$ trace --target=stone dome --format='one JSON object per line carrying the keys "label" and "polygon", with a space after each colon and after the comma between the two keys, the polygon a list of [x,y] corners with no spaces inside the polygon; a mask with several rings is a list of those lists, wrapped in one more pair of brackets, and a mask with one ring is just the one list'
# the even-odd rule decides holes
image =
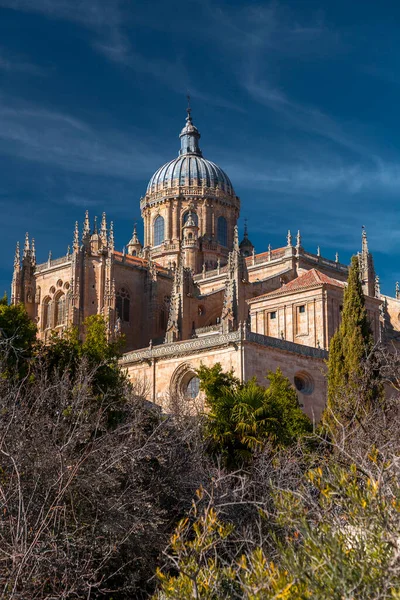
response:
{"label": "stone dome", "polygon": [[160,167],[151,178],[147,188],[147,194],[149,194],[163,190],[168,187],[183,186],[217,188],[217,187],[229,195],[235,195],[232,185],[228,177],[222,169],[214,163],[202,157],[194,155],[182,155]]}
{"label": "stone dome", "polygon": [[146,194],[151,194],[165,190],[172,187],[182,186],[211,188],[220,190],[226,194],[234,197],[235,193],[231,182],[229,178],[226,174],[219,166],[203,157],[198,142],[200,138],[200,133],[193,124],[189,107],[185,126],[182,130],[180,135],[181,143],[181,149],[178,157],[159,168],[152,177],[149,182]]}

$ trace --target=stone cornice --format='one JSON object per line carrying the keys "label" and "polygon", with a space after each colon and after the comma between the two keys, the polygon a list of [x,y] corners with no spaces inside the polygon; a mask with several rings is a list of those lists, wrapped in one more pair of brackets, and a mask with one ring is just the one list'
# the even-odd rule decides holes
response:
{"label": "stone cornice", "polygon": [[124,354],[120,360],[121,366],[125,366],[139,362],[146,361],[150,361],[160,358],[172,358],[212,349],[236,344],[242,342],[254,343],[261,346],[274,348],[283,351],[318,359],[326,359],[328,355],[327,351],[317,348],[306,346],[277,338],[266,336],[242,329],[225,334],[204,336],[200,338],[165,344],[135,351]]}

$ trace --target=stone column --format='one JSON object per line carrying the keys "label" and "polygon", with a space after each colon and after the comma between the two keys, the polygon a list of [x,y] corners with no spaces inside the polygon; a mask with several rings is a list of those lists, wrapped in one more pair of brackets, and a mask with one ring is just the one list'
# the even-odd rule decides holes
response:
{"label": "stone column", "polygon": [[178,233],[177,235],[178,227],[178,222],[177,224],[178,218],[178,210],[177,201],[174,201],[171,209],[172,211],[172,238],[174,239],[178,239]]}
{"label": "stone column", "polygon": [[166,220],[165,233],[165,239],[166,241],[170,241],[172,237],[171,232],[171,224],[172,226],[171,220],[172,212],[171,201],[167,201],[166,203],[165,222]]}

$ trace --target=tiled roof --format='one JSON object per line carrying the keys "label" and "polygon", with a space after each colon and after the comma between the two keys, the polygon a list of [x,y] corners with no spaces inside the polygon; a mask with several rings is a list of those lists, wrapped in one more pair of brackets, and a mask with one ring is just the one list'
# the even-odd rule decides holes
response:
{"label": "tiled roof", "polygon": [[[144,267],[148,265],[148,260],[143,258],[127,254],[126,253],[124,257],[122,252],[114,251],[114,256],[118,262],[123,262],[130,264]],[[163,271],[167,272],[167,269],[163,267],[158,263],[154,262],[158,271]]]}
{"label": "tiled roof", "polygon": [[255,302],[261,299],[270,297],[274,295],[282,295],[320,286],[326,284],[344,289],[345,284],[344,283],[330,277],[316,269],[311,269],[288,283],[283,285],[282,287],[254,298],[249,301],[249,303]]}

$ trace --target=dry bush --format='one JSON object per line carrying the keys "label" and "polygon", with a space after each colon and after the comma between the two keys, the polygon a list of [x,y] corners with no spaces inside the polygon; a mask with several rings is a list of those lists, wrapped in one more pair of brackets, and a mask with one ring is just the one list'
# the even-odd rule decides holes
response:
{"label": "dry bush", "polygon": [[[106,395],[93,396],[91,384],[96,373],[82,360],[72,381],[67,372],[49,374],[41,361],[24,380],[0,378],[0,597],[17,599],[106,598],[120,599],[148,597],[159,555],[176,523],[188,508],[196,488],[207,478],[207,466],[196,426],[189,423],[181,426],[152,407],[134,390],[126,389],[126,398],[116,401]],[[111,427],[110,412],[114,415]]]}

